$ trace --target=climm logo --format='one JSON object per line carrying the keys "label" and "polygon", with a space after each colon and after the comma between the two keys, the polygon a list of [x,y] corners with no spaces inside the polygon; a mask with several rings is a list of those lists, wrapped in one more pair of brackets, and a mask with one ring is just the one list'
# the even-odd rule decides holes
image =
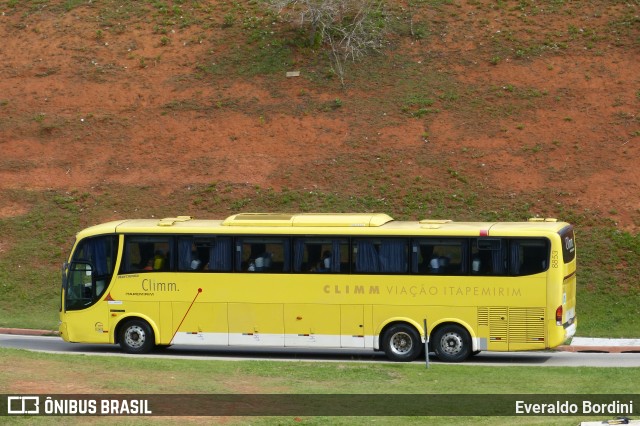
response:
{"label": "climm logo", "polygon": [[323,288],[324,293],[329,294],[351,294],[380,294],[380,290],[379,286],[374,286],[372,285],[367,287],[363,285],[356,285],[352,286],[346,285],[337,285],[333,286],[329,285],[325,285]]}
{"label": "climm logo", "polygon": [[142,290],[146,292],[154,291],[167,292],[172,292],[179,291],[175,282],[158,282],[152,279],[143,279],[141,285]]}
{"label": "climm logo", "polygon": [[565,248],[569,253],[573,252],[575,248],[573,238],[567,237],[565,237]]}

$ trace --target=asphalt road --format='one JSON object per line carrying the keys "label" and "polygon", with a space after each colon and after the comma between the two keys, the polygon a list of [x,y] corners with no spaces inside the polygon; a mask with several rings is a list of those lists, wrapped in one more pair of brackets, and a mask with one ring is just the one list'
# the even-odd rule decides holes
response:
{"label": "asphalt road", "polygon": [[[361,350],[324,349],[320,350],[272,348],[233,348],[214,346],[186,346],[172,347],[145,355],[130,355],[123,353],[117,345],[104,345],[69,343],[65,342],[59,337],[0,334],[0,347],[24,349],[33,351],[66,354],[81,354],[99,356],[144,357],[213,360],[260,360],[314,362],[389,362],[383,353]],[[534,352],[481,353],[467,360],[464,365],[511,366],[592,367],[640,367],[640,353],[596,353],[543,351]],[[440,363],[432,355],[429,362]],[[413,362],[424,364],[426,360],[422,359]]]}

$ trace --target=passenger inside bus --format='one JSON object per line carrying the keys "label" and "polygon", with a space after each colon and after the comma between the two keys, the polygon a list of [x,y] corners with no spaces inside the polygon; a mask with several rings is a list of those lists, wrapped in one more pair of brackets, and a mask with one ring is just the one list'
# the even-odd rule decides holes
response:
{"label": "passenger inside bus", "polygon": [[327,250],[323,252],[322,259],[320,259],[317,263],[316,261],[316,266],[311,268],[309,272],[322,272],[322,273],[331,271],[331,265],[332,255],[330,251]]}
{"label": "passenger inside bus", "polygon": [[149,259],[146,266],[142,269],[145,271],[153,271],[154,259],[152,258],[153,259]]}
{"label": "passenger inside bus", "polygon": [[272,263],[272,257],[271,253],[267,252],[266,248],[266,244],[259,243],[261,244],[251,244],[251,250],[249,258],[249,263],[247,271],[254,272],[262,272],[270,270]]}
{"label": "passenger inside bus", "polygon": [[163,269],[165,264],[165,257],[162,251],[163,250],[156,250],[154,254],[153,263],[153,269],[154,271],[158,271]]}

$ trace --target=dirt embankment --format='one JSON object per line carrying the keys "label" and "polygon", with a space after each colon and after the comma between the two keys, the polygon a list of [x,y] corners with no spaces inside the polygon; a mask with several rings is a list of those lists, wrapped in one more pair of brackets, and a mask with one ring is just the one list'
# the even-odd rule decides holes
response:
{"label": "dirt embankment", "polygon": [[[362,155],[374,147],[393,156],[384,166],[389,175],[427,176],[436,186],[447,187],[443,174],[460,173],[470,182],[481,182],[488,193],[516,197],[524,193],[554,193],[558,203],[606,215],[628,230],[640,227],[640,172],[638,167],[640,132],[639,6],[588,2],[569,15],[564,8],[547,14],[539,9],[521,10],[490,7],[489,2],[461,2],[432,10],[426,8],[414,17],[430,31],[425,40],[397,39],[393,53],[446,78],[457,88],[434,92],[437,111],[424,118],[412,117],[398,109],[367,117],[357,106],[368,96],[373,103],[395,96],[394,87],[360,88],[357,81],[346,87],[317,85],[307,78],[282,79],[272,88],[274,79],[221,77],[193,78],[199,66],[224,59],[228,49],[222,14],[210,15],[214,25],[170,28],[163,37],[155,31],[153,19],[130,15],[127,22],[102,26],[100,6],[85,5],[66,11],[10,9],[5,3],[0,22],[2,63],[0,69],[0,217],[23,214],[29,207],[3,197],[6,189],[90,189],[94,186],[113,183],[128,185],[162,185],[166,192],[191,184],[222,181],[278,188],[283,184],[284,170],[289,170],[286,186],[300,188],[316,187],[339,190],[337,180],[323,180],[323,169],[336,158]],[[333,102],[339,103],[329,114],[306,106]],[[426,171],[425,159],[434,159]]]}

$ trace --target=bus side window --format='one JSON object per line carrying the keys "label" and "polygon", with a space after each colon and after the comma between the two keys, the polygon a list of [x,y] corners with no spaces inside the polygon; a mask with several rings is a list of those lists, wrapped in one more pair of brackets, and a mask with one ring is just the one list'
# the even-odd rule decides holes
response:
{"label": "bus side window", "polygon": [[379,258],[377,250],[372,240],[368,239],[359,239],[354,241],[353,248],[353,259],[354,263],[353,268],[356,273],[377,273],[380,271]]}
{"label": "bus side window", "polygon": [[201,271],[204,265],[202,260],[208,255],[208,244],[200,239],[199,238],[198,245],[193,237],[180,237],[178,240],[178,271]]}
{"label": "bus side window", "polygon": [[549,244],[548,240],[542,239],[515,239],[510,242],[510,247],[511,275],[531,275],[546,271],[549,264]]}
{"label": "bus side window", "polygon": [[231,237],[217,237],[212,247],[210,247],[208,254],[207,262],[203,268],[208,271],[229,272],[232,268],[232,241]]}
{"label": "bus side window", "polygon": [[125,246],[124,261],[121,269],[123,273],[134,273],[141,272],[164,271],[171,270],[171,239],[168,237],[157,237],[131,236],[125,238]]}
{"label": "bus side window", "polygon": [[401,238],[361,238],[355,240],[353,249],[354,269],[357,273],[404,273],[408,272],[409,262],[409,239]]}
{"label": "bus side window", "polygon": [[187,236],[178,238],[178,270],[182,271],[197,272],[229,272],[232,268],[232,238],[224,236]]}
{"label": "bus side window", "polygon": [[467,254],[468,241],[463,239],[445,238],[414,239],[412,251],[413,253],[413,273],[423,274],[458,275],[465,273],[468,253]]}
{"label": "bus side window", "polygon": [[245,237],[236,239],[236,270],[243,272],[288,272],[290,269],[290,246],[288,238],[278,237]]}
{"label": "bus side window", "polygon": [[348,240],[344,238],[318,237],[306,237],[293,239],[293,271],[305,273],[338,273],[348,271]]}
{"label": "bus side window", "polygon": [[507,261],[506,240],[495,238],[479,238],[472,241],[471,260],[472,274],[483,275],[496,275],[500,276],[507,274]]}

